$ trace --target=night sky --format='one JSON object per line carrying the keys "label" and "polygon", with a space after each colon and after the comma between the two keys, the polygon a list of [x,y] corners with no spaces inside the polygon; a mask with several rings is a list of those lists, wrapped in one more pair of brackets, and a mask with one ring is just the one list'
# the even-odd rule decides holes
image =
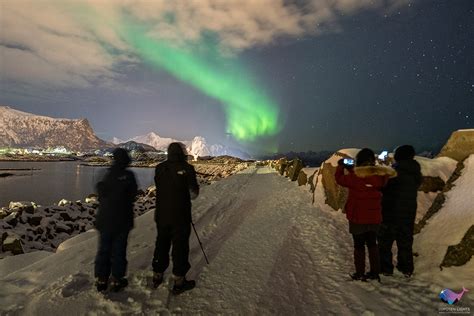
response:
{"label": "night sky", "polygon": [[474,127],[474,0],[431,1],[377,0],[354,0],[272,1],[268,0],[230,1],[197,1],[156,1],[152,6],[150,2],[114,1],[1,1],[0,9],[0,104],[36,114],[69,118],[88,118],[99,137],[108,140],[114,137],[126,139],[153,131],[161,136],[187,140],[197,135],[204,136],[209,142],[237,146],[252,153],[331,150],[350,147],[369,147],[378,150],[408,143],[414,145],[418,151],[438,149],[454,130]]}

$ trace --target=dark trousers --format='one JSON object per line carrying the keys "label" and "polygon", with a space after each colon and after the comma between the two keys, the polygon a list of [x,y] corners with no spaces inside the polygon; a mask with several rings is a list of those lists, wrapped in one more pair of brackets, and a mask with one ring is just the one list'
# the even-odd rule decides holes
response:
{"label": "dark trousers", "polygon": [[158,233],[156,241],[153,262],[153,271],[162,273],[169,267],[169,256],[170,248],[172,245],[173,274],[177,276],[185,276],[191,267],[188,260],[189,254],[189,239],[191,231],[191,225],[189,224],[173,225],[158,225],[157,227]]}
{"label": "dark trousers", "polygon": [[126,251],[129,231],[124,231],[122,232],[117,232],[113,233],[109,232],[99,232],[98,247],[95,262],[95,277],[106,278],[111,275],[118,279],[124,277],[126,273],[127,267]]}
{"label": "dark trousers", "polygon": [[354,262],[356,273],[365,274],[365,245],[368,249],[370,268],[370,272],[377,275],[380,271],[380,261],[378,249],[377,244],[377,233],[374,231],[368,231],[363,233],[357,234],[352,234],[354,243]]}
{"label": "dark trousers", "polygon": [[381,271],[387,273],[393,273],[394,266],[392,260],[392,246],[394,241],[396,242],[398,251],[397,256],[397,269],[403,273],[413,273],[414,268],[412,248],[413,244],[413,238],[414,222],[407,222],[405,223],[382,223],[378,234],[379,248],[381,259]]}

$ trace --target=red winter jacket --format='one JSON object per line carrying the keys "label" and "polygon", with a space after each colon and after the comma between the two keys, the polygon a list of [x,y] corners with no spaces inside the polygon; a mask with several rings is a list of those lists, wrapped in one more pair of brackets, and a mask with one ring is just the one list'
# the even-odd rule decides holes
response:
{"label": "red winter jacket", "polygon": [[382,219],[381,212],[381,202],[382,196],[381,189],[386,185],[389,178],[396,176],[396,171],[392,168],[381,166],[366,166],[356,167],[352,169],[346,169],[342,166],[338,166],[335,175],[336,182],[340,185],[349,188],[349,193],[345,208],[346,216],[349,221],[356,224],[380,224]]}

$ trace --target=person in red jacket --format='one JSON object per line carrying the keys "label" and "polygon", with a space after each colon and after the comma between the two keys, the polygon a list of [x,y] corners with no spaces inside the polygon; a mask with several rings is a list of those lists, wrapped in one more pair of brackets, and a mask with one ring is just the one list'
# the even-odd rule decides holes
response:
{"label": "person in red jacket", "polygon": [[[375,155],[373,151],[367,148],[363,148],[356,156],[355,167],[344,164],[344,159],[339,160],[335,176],[336,182],[340,185],[349,189],[348,198],[345,207],[346,216],[349,222],[349,232],[352,234],[354,242],[354,263],[356,272],[351,275],[352,279],[357,280],[375,279],[380,281],[379,275],[380,271],[380,262],[376,237],[378,229],[382,220],[381,209],[381,205],[382,195],[381,190],[387,183],[389,178],[397,175],[394,169],[388,167],[375,165]],[[366,275],[365,270],[365,246],[367,246],[369,255],[370,270]]]}

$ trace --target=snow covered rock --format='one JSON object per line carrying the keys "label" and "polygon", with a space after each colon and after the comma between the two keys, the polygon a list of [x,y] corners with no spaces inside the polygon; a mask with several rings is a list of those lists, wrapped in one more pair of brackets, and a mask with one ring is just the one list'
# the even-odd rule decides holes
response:
{"label": "snow covered rock", "polygon": [[354,159],[359,149],[342,149],[333,154],[330,158],[323,163],[320,170],[322,177],[322,184],[324,188],[326,199],[326,203],[330,206],[335,210],[343,209],[347,198],[348,193],[347,189],[338,185],[335,180],[335,173],[337,166],[337,162],[342,158],[350,158]]}
{"label": "snow covered rock", "polygon": [[474,129],[466,129],[453,132],[447,142],[442,149],[438,157],[449,157],[454,159],[458,161],[462,161],[467,158],[470,154],[474,154]]}
{"label": "snow covered rock", "polygon": [[3,240],[2,245],[2,251],[6,252],[10,252],[15,255],[24,253],[21,240],[18,236],[14,235],[9,235]]}
{"label": "snow covered rock", "polygon": [[10,202],[9,204],[9,208],[12,209],[13,209],[20,213],[22,212],[26,212],[32,214],[34,213],[37,207],[37,206],[35,203],[31,202],[20,201],[22,202]]}

